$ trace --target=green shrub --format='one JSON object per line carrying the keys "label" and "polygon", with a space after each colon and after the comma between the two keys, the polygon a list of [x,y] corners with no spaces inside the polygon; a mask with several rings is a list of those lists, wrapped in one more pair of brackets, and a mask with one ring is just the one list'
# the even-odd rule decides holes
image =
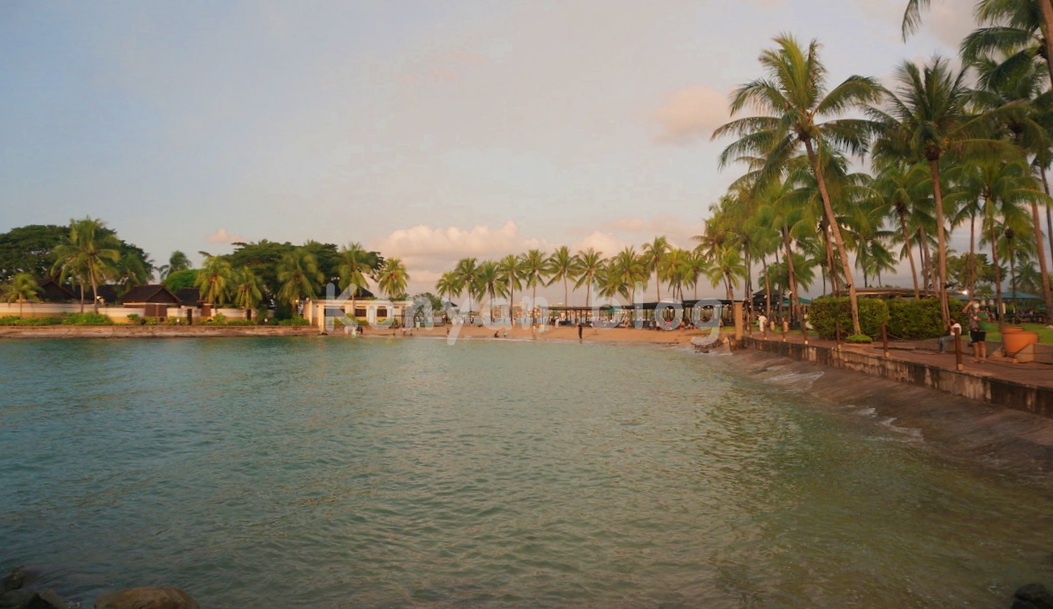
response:
{"label": "green shrub", "polygon": [[851,335],[845,338],[845,343],[856,344],[871,344],[873,341],[871,337],[866,335]]}
{"label": "green shrub", "polygon": [[943,332],[939,301],[931,298],[918,300],[896,299],[889,301],[889,316],[888,331],[890,339],[916,340],[939,337]]}
{"label": "green shrub", "polygon": [[285,326],[306,326],[310,323],[305,319],[301,317],[293,317],[295,318],[283,319],[278,321],[278,325]]}
{"label": "green shrub", "polygon": [[257,324],[250,320],[236,319],[238,320],[230,320],[225,323],[225,325],[230,326],[254,326]]}
{"label": "green shrub", "polygon": [[[814,300],[809,308],[808,317],[817,334],[823,339],[834,339],[838,325],[842,336],[849,334],[853,331],[850,303],[848,298],[821,297]],[[887,322],[889,314],[885,301],[871,298],[858,298],[858,304],[861,330],[863,334],[872,337],[880,336],[882,322]]]}
{"label": "green shrub", "polygon": [[112,325],[113,321],[108,317],[102,314],[96,313],[75,313],[64,317],[61,322],[64,325]]}

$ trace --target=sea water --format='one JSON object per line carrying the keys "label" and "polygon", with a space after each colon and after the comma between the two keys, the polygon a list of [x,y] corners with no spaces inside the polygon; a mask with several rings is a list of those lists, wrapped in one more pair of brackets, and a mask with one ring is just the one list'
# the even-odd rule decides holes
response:
{"label": "sea water", "polygon": [[946,607],[1008,607],[1014,588],[1030,581],[1053,583],[1053,501],[1048,489],[978,465],[945,459],[916,433],[878,424],[868,413],[814,399],[807,393],[808,378],[761,381],[738,372],[735,359],[670,348],[533,342],[312,338],[3,341],[0,345],[0,568],[28,565],[62,594],[87,608],[101,591],[144,585],[180,586],[207,608],[315,608]]}

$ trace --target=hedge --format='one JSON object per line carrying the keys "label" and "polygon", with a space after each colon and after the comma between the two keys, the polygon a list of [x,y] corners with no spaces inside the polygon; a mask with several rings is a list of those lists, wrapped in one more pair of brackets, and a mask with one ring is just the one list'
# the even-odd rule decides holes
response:
{"label": "hedge", "polygon": [[916,340],[940,337],[943,333],[939,301],[931,298],[918,300],[896,299],[889,301],[889,317],[888,330],[890,338],[908,340]]}
{"label": "hedge", "polygon": [[[839,322],[841,337],[852,335],[853,329],[850,304],[848,298],[821,297],[814,300],[809,308],[808,319],[818,335],[825,339],[835,339],[837,326]],[[861,331],[865,335],[875,338],[880,336],[882,323],[888,322],[889,316],[888,308],[884,300],[869,298],[858,298],[858,303]]]}

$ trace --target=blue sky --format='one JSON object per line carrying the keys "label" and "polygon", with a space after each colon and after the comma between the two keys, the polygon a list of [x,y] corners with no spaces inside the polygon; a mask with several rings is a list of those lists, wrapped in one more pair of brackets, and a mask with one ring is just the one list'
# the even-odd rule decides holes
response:
{"label": "blue sky", "polygon": [[709,207],[739,173],[739,168],[718,169],[717,154],[728,142],[710,142],[712,129],[728,120],[727,96],[734,87],[762,75],[755,58],[780,32],[820,41],[832,83],[855,73],[886,78],[903,59],[925,60],[937,52],[953,56],[961,36],[972,29],[972,0],[934,0],[921,30],[905,44],[899,35],[904,0],[709,0],[648,2],[620,0],[489,2],[483,0],[283,2],[62,2],[7,0],[0,13],[0,231],[33,223],[64,223],[87,215],[100,218],[163,265],[172,251],[226,253],[237,240],[357,242],[408,262],[412,292],[428,289],[460,257],[494,258],[536,247],[596,247],[608,254],[663,234],[679,246],[691,246]]}

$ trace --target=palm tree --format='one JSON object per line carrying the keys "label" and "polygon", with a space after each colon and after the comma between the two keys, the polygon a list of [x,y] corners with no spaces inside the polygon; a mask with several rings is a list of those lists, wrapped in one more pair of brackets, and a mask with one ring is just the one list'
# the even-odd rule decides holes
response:
{"label": "palm tree", "polygon": [[459,260],[452,274],[456,279],[456,285],[459,286],[459,290],[465,290],[468,295],[468,307],[469,323],[474,323],[474,316],[472,304],[472,297],[477,289],[478,265],[477,258],[470,257]]}
{"label": "palm tree", "polygon": [[714,138],[730,134],[740,135],[740,139],[726,148],[719,157],[721,166],[741,156],[764,157],[766,161],[758,173],[758,187],[779,176],[794,154],[799,145],[803,146],[817,183],[826,221],[836,246],[849,294],[854,334],[860,334],[858,305],[851,267],[824,174],[828,157],[839,147],[845,147],[855,154],[865,151],[871,123],[857,119],[835,119],[818,123],[820,117],[833,116],[877,100],[882,89],[872,78],[851,76],[829,92],[825,92],[826,68],[818,59],[819,43],[813,39],[805,53],[792,36],[784,35],[775,39],[778,49],[763,52],[759,60],[772,79],[751,81],[735,91],[731,105],[733,115],[750,106],[769,115],[744,117],[725,124],[713,133]]}
{"label": "palm tree", "polygon": [[209,256],[205,261],[203,267],[197,271],[195,286],[199,289],[201,298],[204,302],[212,303],[216,308],[227,301],[234,275],[231,263],[226,258],[218,256]]}
{"label": "palm tree", "polygon": [[575,289],[586,286],[586,308],[590,308],[591,289],[602,269],[603,265],[603,259],[601,253],[591,247],[584,251],[579,251],[575,257],[573,275],[578,278],[575,284]]}
{"label": "palm tree", "polygon": [[[1050,78],[1053,83],[1053,38],[1047,33],[1053,31],[1053,4],[1048,0],[979,0],[974,11],[981,23],[996,23],[1001,26],[979,31],[971,35],[962,44],[963,55],[968,60],[972,56],[991,49],[1005,50],[1026,47],[1028,56],[1044,58]],[[903,19],[902,28],[904,40],[920,26],[920,12],[931,4],[931,0],[908,0]]]}
{"label": "palm tree", "polygon": [[8,283],[0,288],[0,293],[6,302],[19,302],[19,317],[23,317],[23,311],[22,307],[24,302],[40,302],[39,293],[42,291],[38,284],[31,274],[26,272],[21,272],[14,275]]}
{"label": "palm tree", "polygon": [[86,283],[91,285],[93,300],[93,311],[98,314],[98,297],[97,290],[99,282],[109,275],[120,258],[118,240],[105,230],[104,222],[87,217],[82,220],[71,220],[69,233],[65,241],[54,249],[56,261],[54,267],[61,277],[69,277],[75,279],[80,287],[81,313],[84,307],[84,289]]}
{"label": "palm tree", "polygon": [[569,298],[568,279],[576,279],[573,274],[574,268],[574,258],[569,251],[568,247],[564,245],[556,249],[549,257],[546,262],[546,271],[550,278],[548,285],[550,285],[558,280],[563,280],[565,295],[563,305],[569,307]]}
{"label": "palm tree", "polygon": [[290,252],[284,253],[277,266],[277,279],[280,285],[277,295],[278,300],[294,308],[301,302],[314,297],[317,293],[318,287],[324,279],[324,275],[319,271],[317,261],[314,255],[302,247],[297,247]]}
{"label": "palm tree", "polygon": [[[435,286],[436,291],[440,296],[444,296],[449,301],[456,295],[460,293],[462,288],[455,274],[451,272],[445,272],[440,277]],[[446,315],[446,307],[443,306],[444,316]]]}
{"label": "palm tree", "polygon": [[367,273],[375,270],[376,254],[365,250],[360,243],[353,242],[341,248],[339,255],[339,261],[338,271],[340,279],[340,291],[350,290],[352,311],[352,318],[355,314],[356,298],[367,287]]}
{"label": "palm tree", "polygon": [[246,266],[237,270],[233,273],[234,293],[233,301],[236,306],[246,310],[246,318],[251,320],[252,316],[252,311],[257,308],[262,300],[262,283],[259,277],[253,273],[250,267]]}
{"label": "palm tree", "polygon": [[656,302],[661,302],[660,292],[661,280],[659,276],[664,257],[671,248],[665,236],[655,236],[653,241],[644,245],[642,255],[645,268],[649,273],[653,272],[655,274],[656,286]]}
{"label": "palm tree", "polygon": [[477,278],[477,283],[479,290],[479,294],[489,297],[490,322],[495,321],[494,308],[494,302],[498,296],[503,296],[505,293],[505,285],[500,274],[498,264],[493,261],[487,260],[479,266]]}
{"label": "palm tree", "polygon": [[965,69],[953,74],[946,59],[935,57],[931,65],[920,68],[915,63],[905,62],[897,69],[895,77],[899,84],[896,92],[888,91],[886,97],[887,112],[872,107],[867,111],[880,125],[880,136],[875,146],[875,155],[926,161],[929,166],[935,211],[937,246],[937,292],[941,306],[942,321],[946,325],[950,317],[947,293],[947,238],[940,163],[945,154],[952,151],[963,154],[996,151],[1010,155],[1014,155],[1013,146],[988,138],[991,116],[969,114],[968,105],[973,94],[965,85]]}
{"label": "palm tree", "polygon": [[174,273],[189,269],[191,265],[188,257],[181,251],[177,250],[172,252],[170,257],[168,263],[158,268],[159,273],[162,280],[166,279]]}
{"label": "palm tree", "polygon": [[377,280],[378,288],[390,298],[394,299],[404,295],[410,277],[404,264],[399,258],[390,258],[386,260],[378,273]]}
{"label": "palm tree", "polygon": [[633,246],[627,246],[610,260],[605,280],[607,284],[605,291],[612,296],[617,293],[635,301],[636,291],[636,286],[641,285],[645,290],[649,274],[642,256],[637,255]]}
{"label": "palm tree", "polygon": [[532,249],[521,256],[522,263],[523,275],[526,280],[526,286],[532,288],[531,315],[531,325],[537,324],[536,316],[533,312],[536,311],[536,288],[539,283],[544,285],[547,270],[546,259],[543,253],[537,249]]}
{"label": "palm tree", "polygon": [[510,322],[514,327],[514,316],[513,312],[514,302],[514,290],[522,288],[522,281],[523,275],[522,264],[519,258],[513,254],[508,254],[498,262],[498,271],[500,279],[505,282],[505,289],[509,297],[509,318]]}

